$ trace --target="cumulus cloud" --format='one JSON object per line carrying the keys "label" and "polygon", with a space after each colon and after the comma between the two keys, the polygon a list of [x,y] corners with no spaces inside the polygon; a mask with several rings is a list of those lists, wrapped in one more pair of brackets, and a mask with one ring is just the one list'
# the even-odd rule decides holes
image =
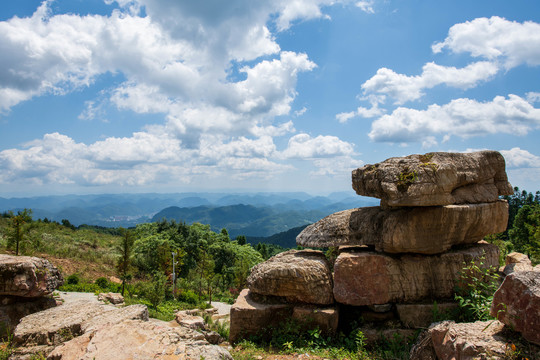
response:
{"label": "cumulus cloud", "polygon": [[316,166],[316,170],[310,172],[310,175],[315,176],[328,176],[343,175],[350,176],[351,172],[355,169],[360,167],[364,165],[364,161],[355,159],[350,156],[342,156],[331,159],[327,159],[323,158],[314,160],[314,165]]}
{"label": "cumulus cloud", "polygon": [[470,88],[475,86],[481,81],[486,81],[498,72],[498,66],[490,62],[483,61],[470,64],[463,68],[458,68],[438,65],[432,62],[425,64],[421,75],[417,76],[408,76],[403,74],[399,74],[388,68],[380,68],[374,76],[362,84],[362,89],[365,95],[372,94],[380,94],[385,95],[394,99],[396,104],[402,104],[408,101],[416,100],[424,95],[423,90],[432,88],[442,84],[452,87],[464,89]]}
{"label": "cumulus cloud", "polygon": [[509,150],[500,150],[500,152],[505,158],[507,167],[520,168],[526,167],[539,168],[540,166],[540,157],[533,154],[526,150],[522,149],[518,147],[515,147]]}
{"label": "cumulus cloud", "polygon": [[540,24],[529,21],[521,23],[496,16],[489,18],[479,18],[452,26],[449,31],[447,38],[442,42],[437,43],[432,46],[433,52],[438,53],[446,48],[455,53],[468,52],[474,57],[482,57],[491,60],[501,60],[508,69],[524,63],[533,66],[540,65]]}
{"label": "cumulus cloud", "polygon": [[353,145],[334,136],[324,136],[320,135],[314,138],[307,134],[303,133],[294,136],[289,139],[288,146],[282,153],[281,156],[288,159],[293,158],[305,159],[318,158],[352,155],[354,152]]}
{"label": "cumulus cloud", "polygon": [[533,129],[540,128],[540,109],[534,107],[524,99],[516,95],[509,95],[507,99],[499,95],[489,102],[480,102],[466,98],[456,99],[445,105],[431,105],[425,110],[421,110],[399,107],[390,114],[382,116],[373,122],[369,137],[375,141],[398,142],[421,142],[425,138],[434,134],[449,135],[454,135],[465,138],[473,136],[481,136],[486,134],[503,133],[518,135],[524,135]]}

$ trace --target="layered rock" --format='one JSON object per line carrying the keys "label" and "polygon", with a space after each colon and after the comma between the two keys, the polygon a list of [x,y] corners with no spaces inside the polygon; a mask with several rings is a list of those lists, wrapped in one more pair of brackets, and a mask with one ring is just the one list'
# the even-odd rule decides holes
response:
{"label": "layered rock", "polygon": [[63,279],[58,269],[51,264],[48,260],[36,257],[20,256],[13,256],[4,254],[0,254],[0,296],[38,297],[50,294],[57,288],[63,284]]}
{"label": "layered rock", "polygon": [[396,304],[396,310],[402,324],[410,328],[426,328],[436,320],[435,315],[442,316],[451,316],[448,314],[458,309],[458,304],[453,302],[437,302],[439,303],[419,304]]}
{"label": "layered rock", "polygon": [[504,275],[508,275],[516,271],[532,271],[533,267],[531,262],[527,255],[521,253],[513,252],[506,256],[504,269],[502,271]]}
{"label": "layered rock", "polygon": [[504,324],[497,321],[480,321],[473,323],[455,323],[452,321],[446,321],[433,324],[429,329],[419,336],[418,340],[411,350],[410,357],[411,360],[426,360],[431,359],[435,360],[474,359],[507,359],[507,340],[503,333]]}
{"label": "layered rock", "polygon": [[52,360],[69,359],[99,359],[103,360],[144,359],[154,359],[158,358],[169,359],[233,359],[225,348],[207,343],[203,334],[185,327],[172,327],[165,322],[157,321],[146,322],[141,320],[126,320],[119,323],[107,323],[69,341],[58,347],[47,358]]}
{"label": "layered rock", "polygon": [[350,245],[373,245],[377,251],[392,253],[410,253],[433,254],[442,253],[455,245],[472,244],[477,242],[489,234],[505,231],[508,220],[508,205],[506,201],[500,200],[492,203],[423,207],[399,208],[390,210],[377,207],[370,207],[347,210],[330,215],[304,229],[297,237],[297,244],[302,246],[317,247],[324,247]]}
{"label": "layered rock", "polygon": [[521,332],[524,338],[533,343],[540,345],[540,272],[536,271],[516,271],[507,276],[499,288],[494,295],[491,310],[491,315],[510,327],[516,331]]}
{"label": "layered rock", "polygon": [[247,279],[247,284],[250,290],[257,294],[283,297],[287,302],[294,303],[298,302],[303,303],[327,305],[334,303],[332,288],[332,275],[330,271],[330,265],[322,252],[310,250],[291,250],[279,254],[266,261],[255,266]]}
{"label": "layered rock", "polygon": [[498,248],[491,244],[479,244],[465,249],[452,251],[439,255],[426,256],[420,255],[411,255],[391,256],[369,251],[355,252],[351,251],[340,253],[334,265],[334,297],[337,302],[350,305],[358,306],[398,302],[403,303],[421,301],[425,299],[441,299],[453,297],[459,271],[463,268],[463,264],[479,258],[485,256],[484,266],[496,266],[498,262]]}
{"label": "layered rock", "polygon": [[324,307],[301,304],[296,304],[269,300],[265,302],[259,298],[248,289],[243,289],[231,309],[230,316],[231,320],[230,324],[229,341],[233,343],[243,338],[248,338],[249,336],[264,333],[273,327],[281,326],[285,322],[291,319],[295,319],[309,327],[314,328],[319,328],[324,334],[331,334],[336,332],[338,324],[339,314],[337,307],[330,306]]}
{"label": "layered rock", "polygon": [[6,296],[4,297],[0,297],[0,337],[10,334],[12,334],[15,328],[22,318],[28,315],[51,308],[56,306],[56,300],[51,297],[25,298],[26,297],[12,297]]}
{"label": "layered rock", "polygon": [[117,308],[113,306],[96,303],[92,303],[85,301],[76,301],[71,303],[49,309],[36,313],[24,317],[14,331],[13,342],[19,346],[48,345],[57,345],[69,339],[80,335],[94,328],[107,324],[113,324],[121,322],[125,320],[135,319],[148,321],[148,311],[145,305],[133,305],[123,308]]}
{"label": "layered rock", "polygon": [[423,155],[413,155],[402,157],[391,158],[373,165],[368,165],[353,171],[352,176],[353,189],[360,195],[375,197],[381,199],[381,204],[385,206],[430,206],[475,203],[496,202],[500,195],[513,195],[513,190],[507,179],[504,159],[500,153],[495,151],[481,151],[472,153],[452,153],[436,152]]}

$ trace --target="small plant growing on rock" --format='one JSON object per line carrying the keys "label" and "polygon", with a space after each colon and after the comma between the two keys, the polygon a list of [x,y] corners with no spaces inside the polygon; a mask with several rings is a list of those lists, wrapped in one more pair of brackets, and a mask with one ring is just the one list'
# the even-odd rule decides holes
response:
{"label": "small plant growing on rock", "polygon": [[402,192],[406,192],[410,185],[417,181],[418,177],[417,171],[411,170],[407,167],[405,167],[402,172],[398,175],[397,186],[398,190]]}
{"label": "small plant growing on rock", "polygon": [[479,320],[483,321],[493,319],[490,315],[490,307],[493,299],[493,295],[499,286],[499,276],[494,267],[485,266],[485,254],[476,261],[472,261],[469,263],[463,263],[464,267],[459,273],[458,285],[456,291],[455,297],[461,310],[459,319],[466,322],[473,322]]}

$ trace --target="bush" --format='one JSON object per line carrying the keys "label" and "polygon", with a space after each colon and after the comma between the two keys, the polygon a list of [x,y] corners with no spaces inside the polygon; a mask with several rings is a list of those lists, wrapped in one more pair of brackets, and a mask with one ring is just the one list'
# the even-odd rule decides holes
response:
{"label": "bush", "polygon": [[110,285],[110,284],[108,279],[104,277],[101,277],[95,280],[95,284],[99,286],[102,289],[108,289]]}
{"label": "bush", "polygon": [[69,276],[68,276],[67,280],[67,284],[74,285],[79,284],[80,280],[79,276],[77,274],[73,274]]}
{"label": "bush", "polygon": [[195,305],[198,303],[198,297],[196,293],[191,290],[187,289],[189,290],[183,290],[179,296],[178,300],[184,302]]}
{"label": "bush", "polygon": [[462,270],[459,274],[458,285],[455,296],[460,309],[459,320],[466,322],[483,321],[491,319],[490,313],[490,309],[494,294],[499,285],[499,276],[495,268],[485,266],[485,256],[481,256],[476,262],[473,259],[469,264],[465,264]]}

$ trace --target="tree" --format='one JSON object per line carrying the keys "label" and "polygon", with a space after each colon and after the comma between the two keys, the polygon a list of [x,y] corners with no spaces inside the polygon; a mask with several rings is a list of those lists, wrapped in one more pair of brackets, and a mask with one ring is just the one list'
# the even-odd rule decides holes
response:
{"label": "tree", "polygon": [[540,204],[527,205],[522,206],[517,213],[514,219],[513,226],[508,232],[514,246],[514,251],[523,252],[529,256],[538,254],[539,239],[538,236],[540,224]]}
{"label": "tree", "polygon": [[11,232],[8,236],[8,248],[15,246],[15,254],[19,256],[19,250],[20,246],[24,239],[24,236],[28,229],[28,225],[32,220],[31,213],[32,215],[32,209],[26,209],[18,211],[17,215],[14,215],[13,212],[9,212],[11,219],[11,225],[12,227]]}
{"label": "tree", "polygon": [[125,286],[126,282],[131,278],[130,270],[131,268],[133,251],[134,243],[134,238],[133,233],[129,230],[124,229],[120,227],[121,236],[121,240],[119,245],[117,249],[120,254],[117,264],[117,269],[119,274],[122,281],[122,287],[121,291],[122,297],[124,294]]}

